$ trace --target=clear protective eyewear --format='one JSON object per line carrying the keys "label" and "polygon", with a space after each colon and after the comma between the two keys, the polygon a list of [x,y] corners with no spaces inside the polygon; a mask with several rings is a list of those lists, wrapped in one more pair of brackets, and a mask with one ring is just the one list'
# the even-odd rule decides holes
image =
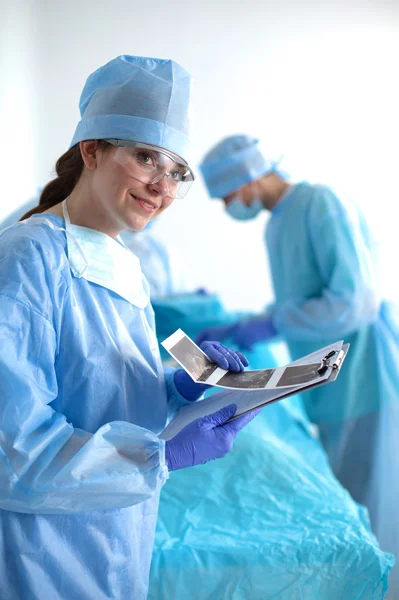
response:
{"label": "clear protective eyewear", "polygon": [[121,165],[129,176],[147,185],[157,184],[166,177],[168,194],[167,195],[173,198],[183,198],[187,193],[190,188],[195,177],[188,165],[184,160],[170,152],[148,144],[136,142],[113,139],[106,139],[104,140],[117,148],[113,159]]}

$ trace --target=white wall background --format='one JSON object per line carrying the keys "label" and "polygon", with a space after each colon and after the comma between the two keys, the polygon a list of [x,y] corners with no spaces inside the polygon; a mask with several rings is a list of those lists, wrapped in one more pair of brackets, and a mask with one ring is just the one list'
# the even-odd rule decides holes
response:
{"label": "white wall background", "polygon": [[[398,112],[399,0],[332,1],[258,0],[153,1],[119,0],[15,0],[1,4],[0,25],[1,70],[0,111],[2,190],[0,197],[0,219],[24,201],[50,178],[55,161],[67,148],[79,117],[78,99],[87,74],[120,53],[174,58],[195,76],[194,108],[196,124],[193,138],[197,160],[222,136],[237,132],[247,132],[262,138],[272,154],[285,153],[286,163],[294,178],[326,182],[351,194],[371,217],[378,235],[389,242],[389,250],[397,256],[399,125]],[[220,292],[228,307],[260,310],[272,297],[263,246],[264,216],[252,223],[235,223],[223,213],[221,203],[208,200],[202,183],[199,179],[188,196],[174,205],[159,221],[156,232],[186,258],[193,283]],[[390,292],[399,296],[396,281],[391,277]],[[385,268],[397,272],[396,259]]]}
{"label": "white wall background", "polygon": [[35,22],[32,3],[16,0],[7,3],[0,0],[0,168],[1,177],[0,198],[0,219],[28,199],[35,187],[39,177],[39,166],[41,161],[36,144],[40,129],[40,123],[37,112],[39,92],[38,74],[40,70],[40,60],[39,49],[35,35]]}

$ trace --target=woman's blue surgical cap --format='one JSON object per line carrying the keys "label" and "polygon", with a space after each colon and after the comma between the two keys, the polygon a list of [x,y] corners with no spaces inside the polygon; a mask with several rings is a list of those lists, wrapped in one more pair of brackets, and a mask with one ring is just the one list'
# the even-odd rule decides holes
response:
{"label": "woman's blue surgical cap", "polygon": [[236,135],[225,138],[207,153],[199,167],[211,198],[225,198],[243,186],[271,172],[277,172],[277,162],[265,158],[259,147],[259,140],[246,135]]}
{"label": "woman's blue surgical cap", "polygon": [[83,140],[112,138],[145,143],[158,146],[176,154],[188,163],[189,143],[189,122],[191,87],[191,77],[183,68],[172,60],[123,55],[112,60],[92,73],[87,79],[80,98],[80,109],[81,117],[71,143],[71,147]]}

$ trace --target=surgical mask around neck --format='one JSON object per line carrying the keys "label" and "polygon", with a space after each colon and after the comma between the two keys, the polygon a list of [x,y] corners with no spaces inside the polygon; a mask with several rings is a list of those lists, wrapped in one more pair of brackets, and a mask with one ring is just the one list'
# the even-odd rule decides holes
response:
{"label": "surgical mask around neck", "polygon": [[119,237],[114,239],[106,234],[93,229],[71,224],[65,199],[62,204],[63,213],[67,235],[68,257],[72,272],[76,277],[85,279],[110,290],[114,292],[139,308],[145,308],[149,302],[149,294],[144,282],[139,259],[127,248]]}
{"label": "surgical mask around neck", "polygon": [[245,205],[238,197],[232,200],[226,207],[226,211],[229,215],[235,219],[240,220],[250,220],[255,218],[264,208],[263,204],[259,198],[255,198],[249,206]]}

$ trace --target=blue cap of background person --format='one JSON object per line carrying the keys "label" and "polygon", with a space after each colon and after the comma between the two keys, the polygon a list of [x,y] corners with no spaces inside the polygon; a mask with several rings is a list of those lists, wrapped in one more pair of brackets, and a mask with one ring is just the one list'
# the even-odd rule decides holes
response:
{"label": "blue cap of background person", "polygon": [[199,166],[210,196],[214,198],[225,198],[243,186],[271,172],[275,172],[284,178],[287,176],[278,170],[278,161],[266,158],[259,147],[259,140],[247,135],[233,135],[222,140],[207,153]]}
{"label": "blue cap of background person", "polygon": [[155,145],[174,153],[188,162],[189,144],[189,122],[191,87],[191,76],[182,67],[172,60],[123,55],[112,60],[92,73],[88,78],[82,92],[79,105],[81,117],[71,143],[71,147],[83,140],[112,138],[145,143]]}

